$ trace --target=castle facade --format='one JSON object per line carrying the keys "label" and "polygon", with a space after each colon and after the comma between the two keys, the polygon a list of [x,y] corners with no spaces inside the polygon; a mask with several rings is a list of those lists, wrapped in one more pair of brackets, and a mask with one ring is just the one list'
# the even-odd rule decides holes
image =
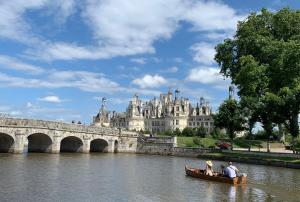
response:
{"label": "castle facade", "polygon": [[161,94],[159,98],[154,98],[148,101],[143,101],[135,94],[131,100],[125,112],[119,113],[113,111],[112,113],[107,111],[105,107],[105,100],[102,100],[102,105],[100,111],[93,119],[93,124],[96,125],[103,126],[120,128],[128,130],[145,131],[149,131],[154,133],[161,132],[168,130],[175,130],[177,129],[182,130],[187,127],[194,128],[201,127],[205,128],[206,132],[208,133],[212,132],[214,125],[212,115],[212,110],[207,101],[201,97],[198,103],[194,107],[187,98],[179,97],[179,90],[176,90],[174,94],[170,91],[165,94]]}

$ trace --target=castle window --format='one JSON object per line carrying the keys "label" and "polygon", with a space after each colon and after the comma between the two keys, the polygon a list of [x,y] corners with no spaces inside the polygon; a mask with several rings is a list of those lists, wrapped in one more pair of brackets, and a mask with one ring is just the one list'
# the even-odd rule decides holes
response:
{"label": "castle window", "polygon": [[179,116],[179,113],[176,113],[176,116]]}
{"label": "castle window", "polygon": [[197,122],[197,126],[201,125],[200,124],[200,122]]}
{"label": "castle window", "polygon": [[192,126],[192,122],[189,122],[189,126]]}
{"label": "castle window", "polygon": [[179,120],[176,120],[176,125],[179,125]]}
{"label": "castle window", "polygon": [[179,106],[177,106],[176,109],[176,111],[179,111]]}

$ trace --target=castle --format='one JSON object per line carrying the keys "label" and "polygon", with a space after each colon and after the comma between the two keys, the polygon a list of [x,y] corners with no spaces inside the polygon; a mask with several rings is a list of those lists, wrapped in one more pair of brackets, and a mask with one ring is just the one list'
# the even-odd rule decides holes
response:
{"label": "castle", "polygon": [[201,127],[205,128],[206,132],[208,133],[212,132],[214,125],[212,115],[212,109],[202,96],[196,106],[192,106],[191,102],[187,98],[179,97],[180,91],[175,89],[175,97],[169,89],[169,92],[165,94],[160,94],[159,99],[155,97],[149,101],[142,101],[136,93],[129,103],[126,112],[118,113],[114,111],[112,113],[107,111],[106,106],[106,99],[102,98],[102,105],[97,115],[93,119],[93,125],[121,128],[126,130],[147,131],[154,133],[177,129],[182,130],[187,127],[194,128]]}

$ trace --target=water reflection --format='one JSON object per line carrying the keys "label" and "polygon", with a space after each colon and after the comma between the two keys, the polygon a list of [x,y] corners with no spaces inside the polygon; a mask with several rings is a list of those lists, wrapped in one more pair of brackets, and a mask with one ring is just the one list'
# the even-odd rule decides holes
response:
{"label": "water reflection", "polygon": [[[246,186],[234,186],[227,184],[196,179],[186,176],[184,172],[184,165],[188,164],[195,167],[204,166],[204,161],[198,159],[127,154],[36,154],[35,153],[26,155],[0,154],[0,170],[1,174],[0,183],[0,195],[1,201],[123,201],[237,201],[297,201],[300,197],[300,171],[296,170],[270,167],[258,166],[242,164],[236,164],[240,169],[248,174],[248,182]],[[221,162],[215,161],[215,168],[219,168]]]}

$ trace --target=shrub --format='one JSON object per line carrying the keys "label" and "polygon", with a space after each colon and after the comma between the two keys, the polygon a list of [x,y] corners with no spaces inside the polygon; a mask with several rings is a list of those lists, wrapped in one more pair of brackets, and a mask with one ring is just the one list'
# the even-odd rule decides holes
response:
{"label": "shrub", "polygon": [[205,137],[207,134],[206,129],[202,126],[201,126],[195,129],[195,135],[199,137]]}
{"label": "shrub", "polygon": [[201,143],[201,141],[199,137],[193,137],[193,143],[196,145],[200,145]]}
{"label": "shrub", "polygon": [[194,130],[191,128],[185,127],[187,128],[184,128],[181,134],[183,136],[190,137],[195,136],[195,130]]}
{"label": "shrub", "polygon": [[226,134],[222,133],[220,129],[220,128],[215,127],[211,133],[210,135],[215,139],[226,138],[223,136],[226,136]]}
{"label": "shrub", "polygon": [[173,135],[171,136],[181,136],[182,135],[181,131],[177,128],[173,131]]}
{"label": "shrub", "polygon": [[300,152],[300,137],[299,137],[295,139],[294,142],[294,150],[298,152]]}

